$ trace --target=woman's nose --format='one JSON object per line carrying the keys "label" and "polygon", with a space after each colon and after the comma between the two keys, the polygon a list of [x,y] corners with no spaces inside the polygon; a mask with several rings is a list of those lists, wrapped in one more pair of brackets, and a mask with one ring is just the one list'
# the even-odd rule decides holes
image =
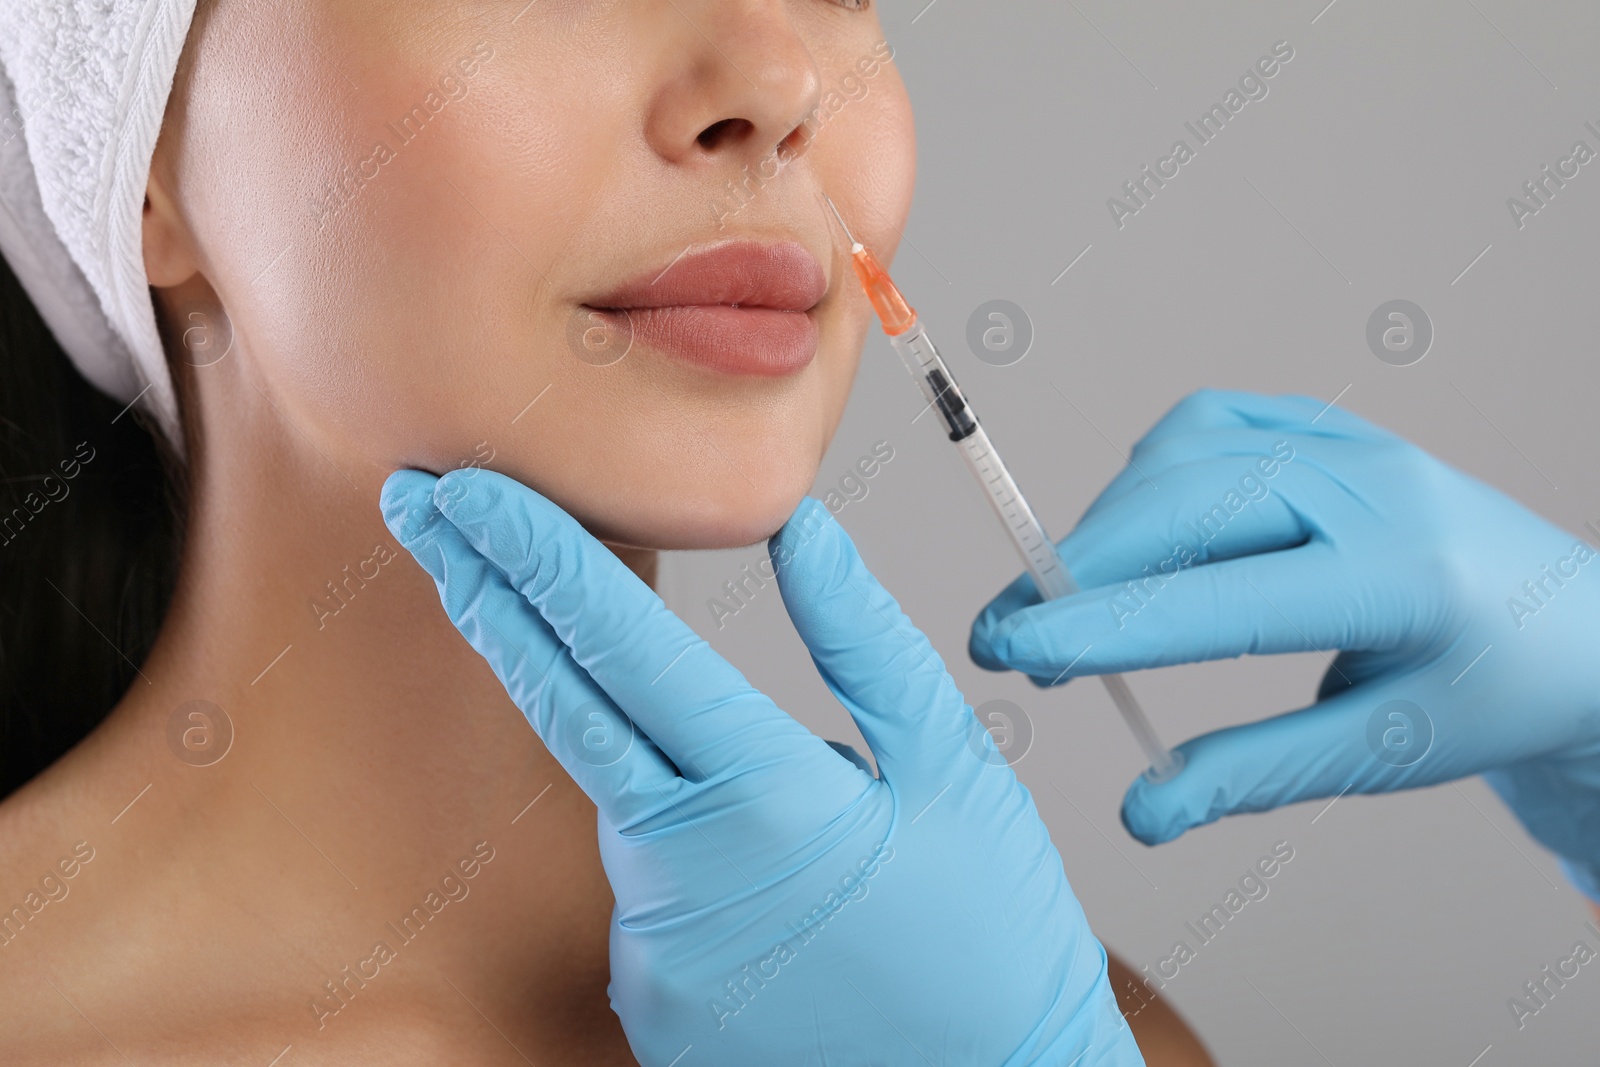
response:
{"label": "woman's nose", "polygon": [[666,14],[661,25],[669,31],[661,41],[658,91],[646,117],[647,139],[657,153],[673,163],[690,163],[700,159],[729,159],[752,166],[783,148],[798,148],[821,97],[821,76],[812,52],[790,23],[786,4],[772,0],[664,0],[674,10]]}

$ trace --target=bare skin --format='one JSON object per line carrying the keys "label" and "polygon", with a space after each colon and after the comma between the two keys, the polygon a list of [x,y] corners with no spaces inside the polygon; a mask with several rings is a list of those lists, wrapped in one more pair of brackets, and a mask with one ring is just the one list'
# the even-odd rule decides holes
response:
{"label": "bare skin", "polygon": [[1149,1067],[1214,1067],[1214,1062],[1198,1037],[1168,1001],[1142,984],[1141,977],[1122,959],[1109,952],[1108,978],[1117,999],[1119,1009],[1126,1019]]}
{"label": "bare skin", "polygon": [[[289,1045],[295,1063],[575,1062],[633,1064],[605,991],[611,896],[594,846],[594,809],[543,749],[487,668],[437,610],[436,592],[419,569],[389,566],[369,584],[317,639],[300,642],[256,684],[207,669],[220,656],[254,670],[270,658],[267,634],[200,653],[209,609],[180,596],[171,633],[112,722],[0,808],[6,886],[34,881],[82,839],[94,850],[63,900],[48,905],[6,951],[0,997],[12,1010],[4,1050],[8,1063],[216,1063],[265,1063]],[[196,768],[175,759],[165,737],[172,710],[199,690],[227,709],[235,730],[234,747],[214,765]],[[1160,1003],[1123,1006],[1151,1064],[1210,1063],[1180,1019]],[[402,944],[391,927],[483,840],[495,855],[413,943]],[[396,959],[329,1016],[322,983],[363,958],[379,938],[397,947]],[[624,550],[623,557],[647,578],[655,556]],[[306,552],[329,574],[338,554]],[[384,634],[390,647],[378,654],[363,637]]]}
{"label": "bare skin", "polygon": [[[706,194],[783,144],[882,36],[873,14],[823,0],[758,5],[707,0],[600,4],[583,19],[567,0],[545,0],[508,28],[516,5],[222,0],[201,7],[152,170],[145,220],[145,258],[185,409],[192,501],[178,591],[158,641],[133,687],[100,729],[0,807],[0,902],[10,908],[60,872],[0,953],[0,1061],[9,1064],[633,1064],[606,993],[611,896],[596,850],[594,808],[547,754],[489,669],[444,617],[433,583],[392,540],[376,507],[383,477],[402,465],[442,471],[475,461],[531,483],[580,518],[648,579],[656,548],[744,545],[773,531],[809,485],[842,410],[868,320],[815,198],[826,187],[879,250],[890,251],[908,210],[913,156],[908,105],[890,64],[730,226],[754,240],[794,239],[817,254],[830,278],[815,361],[784,379],[728,379],[643,354],[603,378],[569,351],[565,325],[595,288],[668,261],[677,247],[726,235],[704,209]],[[349,199],[306,212],[328,172],[366,154],[380,122],[401,114],[480,40],[495,50],[430,130]],[[223,709],[233,733],[224,751],[194,733],[193,700]],[[548,385],[536,415],[512,421]]]}
{"label": "bare skin", "polygon": [[[93,851],[62,901],[48,905],[4,951],[0,998],[10,1009],[0,1059],[10,1063],[266,1063],[292,1045],[282,1063],[331,1064],[633,1062],[605,994],[610,893],[598,860],[592,806],[543,748],[490,671],[442,615],[433,583],[393,542],[377,515],[378,472],[363,472],[368,508],[353,507],[344,477],[291,431],[272,433],[259,423],[249,435],[218,432],[194,453],[194,497],[181,584],[159,641],[136,683],[102,728],[0,807],[4,885],[23,891],[82,839]],[[225,756],[205,767],[177,758],[167,728],[178,708],[199,697],[225,709],[235,735]],[[407,944],[392,929],[449,873],[468,888]],[[365,986],[345,979],[381,939],[397,953]],[[337,581],[349,602],[319,624],[307,596],[334,603],[325,582]],[[621,550],[647,575],[655,553]],[[462,860],[481,860],[472,879],[457,873]],[[341,1004],[322,983],[344,981]]]}

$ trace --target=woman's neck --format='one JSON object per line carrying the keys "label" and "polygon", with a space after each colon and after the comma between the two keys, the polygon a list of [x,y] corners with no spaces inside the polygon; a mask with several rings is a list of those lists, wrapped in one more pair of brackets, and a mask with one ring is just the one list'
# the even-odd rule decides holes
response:
{"label": "woman's neck", "polygon": [[[209,896],[229,905],[199,916],[188,938],[125,948],[145,975],[213,975],[218,983],[236,982],[241,952],[269,962],[292,1027],[309,1046],[387,997],[422,996],[444,975],[479,1008],[548,1052],[586,1033],[623,1048],[605,996],[610,893],[598,860],[594,809],[546,751],[491,671],[445,617],[434,583],[388,533],[377,505],[385,471],[316,446],[261,403],[227,418],[226,403],[205,407],[215,432],[193,456],[191,517],[178,590],[157,644],[128,695],[98,732],[16,799],[70,799],[80,810],[69,823],[94,828],[97,875],[120,890],[101,905],[154,900],[199,876]],[[427,936],[406,941],[403,921],[453,872],[468,894],[432,915]],[[380,941],[398,956],[363,985],[338,977],[346,966],[360,972]],[[655,553],[627,548],[618,553],[646,581],[654,577]],[[248,406],[249,397],[224,388],[224,400]]]}

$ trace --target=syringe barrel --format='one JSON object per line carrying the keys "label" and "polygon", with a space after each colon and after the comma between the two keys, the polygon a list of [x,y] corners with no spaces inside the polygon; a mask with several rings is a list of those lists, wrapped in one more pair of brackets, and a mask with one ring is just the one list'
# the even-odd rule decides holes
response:
{"label": "syringe barrel", "polygon": [[[1078,586],[1057,555],[1054,546],[999,457],[921,323],[912,312],[909,326],[901,329],[885,320],[885,329],[894,348],[931,407],[937,410],[951,440],[956,442],[1022,558],[1042,597],[1049,601],[1080,591]],[[1108,673],[1101,679],[1152,766],[1146,775],[1155,781],[1164,781],[1182,769],[1182,756],[1165,749],[1123,677]]]}
{"label": "syringe barrel", "polygon": [[902,333],[890,337],[891,344],[927,399],[929,406],[937,410],[951,440],[961,442],[977,429],[977,419],[939,353],[919,321],[913,320],[912,325]]}
{"label": "syringe barrel", "polygon": [[1052,600],[1080,591],[1060,559],[1042,524],[1026,500],[982,427],[975,424],[970,434],[958,443],[964,459],[1023,561],[1043,599]]}
{"label": "syringe barrel", "polygon": [[957,443],[967,463],[1045,599],[1054,599],[1079,590],[1061,563],[1045,531],[994,448],[939,353],[919,321],[913,320],[911,327],[889,340],[932,408],[937,411],[951,440]]}
{"label": "syringe barrel", "polygon": [[[968,434],[957,442],[964,458],[1019,553],[1043,600],[1053,600],[1079,592],[1079,587],[1060,558],[1043,527],[990,442],[986,431],[975,423]],[[1180,759],[1164,747],[1124,678],[1117,673],[1100,676],[1107,690],[1150,763],[1149,775],[1152,781],[1166,781],[1182,767]]]}

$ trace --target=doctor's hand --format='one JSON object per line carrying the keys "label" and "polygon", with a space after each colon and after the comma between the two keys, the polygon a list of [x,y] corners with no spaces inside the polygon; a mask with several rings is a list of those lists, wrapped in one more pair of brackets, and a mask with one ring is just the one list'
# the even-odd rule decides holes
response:
{"label": "doctor's hand", "polygon": [[1594,549],[1503,495],[1352,414],[1307,398],[1206,391],[1184,399],[1135,446],[1129,464],[1057,548],[1085,592],[1041,605],[1026,575],[994,600],[974,624],[969,650],[981,666],[1021,670],[1043,684],[1076,676],[1256,654],[1337,649],[1312,706],[1207,734],[1181,744],[1186,769],[1165,784],[1136,779],[1123,801],[1122,820],[1133,835],[1153,845],[1225,816],[1340,794],[1388,792],[1481,774],[1536,838],[1559,855],[1570,879],[1600,902],[1600,567]]}
{"label": "doctor's hand", "polygon": [[611,932],[611,999],[636,1057],[649,1067],[772,1064],[1143,1064],[1106,982],[1106,955],[1089,928],[1033,803],[976,719],[931,647],[864,567],[845,533],[815,500],[806,499],[770,546],[784,603],[827,685],[854,717],[878,762],[878,777],[853,750],[822,741],[748,684],[607,549],[546,498],[498,473],[466,469],[442,477],[400,470],[384,486],[383,507],[388,526],[435,580],[450,620],[490,665],[546,745],[597,806],[600,853],[616,899]]}

